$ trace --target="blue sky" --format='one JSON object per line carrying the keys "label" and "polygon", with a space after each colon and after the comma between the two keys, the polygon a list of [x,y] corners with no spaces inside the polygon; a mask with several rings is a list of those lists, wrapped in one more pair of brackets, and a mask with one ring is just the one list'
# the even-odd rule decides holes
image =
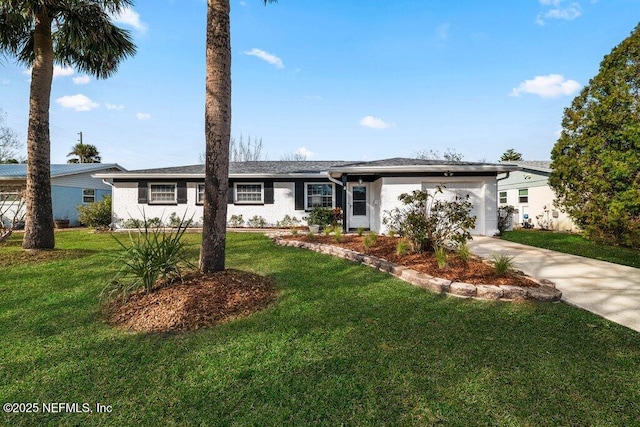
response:
{"label": "blue sky", "polygon": [[[260,0],[231,0],[233,108],[232,135],[262,138],[266,158],[273,161],[296,151],[313,160],[370,160],[397,156],[412,157],[419,151],[456,151],[469,161],[496,161],[507,148],[515,148],[528,160],[547,160],[561,128],[562,113],[583,85],[596,74],[603,56],[630,34],[640,19],[640,0],[391,0],[283,0],[265,7]],[[118,19],[119,25],[130,30],[138,47],[138,54],[122,63],[116,76],[100,81],[68,69],[57,69],[51,96],[51,157],[53,163],[63,163],[81,131],[85,143],[97,145],[104,162],[115,162],[129,169],[196,164],[204,150],[204,55],[206,4],[204,0],[138,0],[133,8]],[[17,131],[25,141],[28,115],[29,75],[9,57],[0,63],[0,107],[6,114],[5,124]]]}

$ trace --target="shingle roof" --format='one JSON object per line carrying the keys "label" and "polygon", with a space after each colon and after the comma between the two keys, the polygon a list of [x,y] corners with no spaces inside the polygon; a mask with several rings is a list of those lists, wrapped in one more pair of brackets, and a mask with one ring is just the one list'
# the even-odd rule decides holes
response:
{"label": "shingle roof", "polygon": [[[90,172],[118,170],[122,171],[126,170],[117,164],[97,163],[82,163],[80,164],[50,164],[50,171],[51,177],[55,177]],[[0,179],[26,179],[26,164],[0,164]]]}
{"label": "shingle roof", "polygon": [[501,164],[514,164],[522,168],[536,170],[544,172],[551,172],[552,170],[551,165],[552,161],[506,161]]}
{"label": "shingle roof", "polygon": [[379,160],[345,163],[339,166],[354,167],[374,167],[379,166],[383,167],[402,166],[425,166],[458,165],[464,166],[487,165],[491,163],[467,162],[462,161],[458,162],[453,162],[445,160],[422,159],[397,157],[395,158],[383,159]]}
{"label": "shingle roof", "polygon": [[[229,162],[229,174],[294,174],[317,173],[325,171],[332,166],[348,163],[343,161],[250,161],[248,162]],[[127,172],[134,174],[204,174],[204,164],[161,168],[133,170]]]}

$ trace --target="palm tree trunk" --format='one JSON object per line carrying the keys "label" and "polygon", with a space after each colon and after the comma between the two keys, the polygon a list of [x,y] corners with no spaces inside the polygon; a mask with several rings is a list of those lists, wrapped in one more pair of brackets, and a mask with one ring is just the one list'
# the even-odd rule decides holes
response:
{"label": "palm tree trunk", "polygon": [[225,254],[229,153],[231,118],[231,60],[229,12],[230,8],[230,0],[208,0],[206,50],[205,137],[206,135],[203,228],[202,245],[200,255],[200,270],[205,273],[225,270]]}
{"label": "palm tree trunk", "polygon": [[51,17],[44,14],[37,14],[34,41],[35,60],[33,64],[30,91],[30,107],[28,129],[27,154],[26,205],[25,230],[23,249],[52,249],[55,245],[51,194],[49,117],[50,97],[53,72],[53,49],[51,33]]}

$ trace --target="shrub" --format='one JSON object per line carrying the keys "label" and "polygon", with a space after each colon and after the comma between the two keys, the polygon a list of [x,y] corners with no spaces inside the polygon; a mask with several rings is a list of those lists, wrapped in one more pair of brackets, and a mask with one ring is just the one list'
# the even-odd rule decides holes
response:
{"label": "shrub", "polygon": [[[469,230],[475,226],[476,217],[470,215],[472,206],[468,196],[463,198],[457,196],[452,200],[436,200],[435,195],[428,192],[416,190],[410,194],[406,193],[400,194],[399,199],[405,207],[392,209],[384,213],[383,223],[387,225],[390,230],[407,239],[411,242],[414,251],[434,250],[453,242],[461,244],[472,238]],[[438,187],[435,193],[442,193],[442,188]]]}
{"label": "shrub", "polygon": [[129,229],[137,229],[144,228],[145,224],[144,220],[137,219],[133,218],[129,218],[123,222],[123,227]]}
{"label": "shrub", "polygon": [[334,227],[334,238],[337,242],[341,242],[343,237],[342,228],[338,227]]}
{"label": "shrub", "polygon": [[242,215],[235,215],[235,214],[230,217],[228,225],[229,224],[230,227],[235,227],[233,228],[242,227],[245,223],[245,222]]}
{"label": "shrub", "polygon": [[290,232],[292,236],[294,236],[298,235],[298,229],[295,228],[291,228]]}
{"label": "shrub", "polygon": [[335,215],[333,209],[323,208],[316,207],[312,209],[307,218],[306,218],[308,225],[318,225],[322,229],[330,226],[334,224]]}
{"label": "shrub", "polygon": [[440,269],[444,269],[447,265],[447,252],[445,248],[443,247],[439,247],[435,249],[434,253],[439,270]]}
{"label": "shrub", "polygon": [[168,220],[167,224],[169,227],[176,228],[181,226],[188,227],[192,224],[192,219],[185,219],[185,217],[181,218],[178,216],[176,212],[173,212],[170,216]]}
{"label": "shrub", "polygon": [[297,226],[300,224],[300,220],[298,220],[296,216],[292,217],[286,214],[282,220],[283,221],[278,221],[275,225],[279,228],[288,228]]}
{"label": "shrub", "polygon": [[79,222],[90,227],[103,229],[104,228],[108,228],[112,221],[111,211],[112,201],[111,196],[106,196],[101,201],[97,201],[86,205],[79,205],[77,209],[79,213],[78,218]]}
{"label": "shrub", "polygon": [[332,226],[328,226],[323,229],[324,236],[328,236],[333,232],[334,228]]}
{"label": "shrub", "polygon": [[152,217],[154,218],[147,219],[145,222],[147,228],[159,228],[163,226],[163,223],[161,218],[157,217]]}
{"label": "shrub", "polygon": [[362,236],[364,232],[364,228],[362,227],[358,227],[357,230],[357,234],[358,236]]}
{"label": "shrub", "polygon": [[370,248],[377,242],[378,236],[375,232],[370,232],[364,237],[363,242],[363,246],[366,250]]}
{"label": "shrub", "polygon": [[505,275],[514,270],[515,264],[513,256],[509,256],[505,254],[494,254],[492,257],[495,272],[499,275]]}
{"label": "shrub", "polygon": [[247,221],[247,225],[250,227],[260,228],[264,228],[266,225],[266,219],[261,216],[255,215]]}
{"label": "shrub", "polygon": [[[137,232],[129,232],[129,245],[114,236],[123,251],[114,261],[121,267],[110,283],[103,291],[102,295],[110,297],[115,294],[120,293],[124,301],[129,293],[141,288],[148,294],[159,281],[165,283],[181,276],[182,268],[186,266],[195,268],[187,259],[182,238],[186,230],[186,222],[182,222],[176,229],[168,232],[159,226],[138,228]],[[148,224],[151,221],[142,221]]]}
{"label": "shrub", "polygon": [[465,243],[458,245],[458,256],[462,261],[467,262],[469,259],[471,255],[470,249],[466,243]]}
{"label": "shrub", "polygon": [[510,228],[513,224],[513,214],[518,212],[518,209],[513,206],[508,205],[498,207],[498,222],[497,227],[498,225],[499,234],[501,235]]}
{"label": "shrub", "polygon": [[396,254],[401,256],[404,255],[409,252],[410,248],[410,244],[406,239],[402,238],[397,242],[396,249]]}

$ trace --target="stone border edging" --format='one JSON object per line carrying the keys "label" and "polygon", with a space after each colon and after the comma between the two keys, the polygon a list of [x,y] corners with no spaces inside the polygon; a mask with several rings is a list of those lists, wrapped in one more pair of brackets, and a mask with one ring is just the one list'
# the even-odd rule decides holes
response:
{"label": "stone border edging", "polygon": [[531,279],[541,286],[534,288],[506,285],[482,284],[477,285],[459,282],[453,282],[449,280],[428,275],[390,261],[370,255],[363,254],[352,250],[331,245],[283,239],[279,236],[270,236],[278,245],[302,248],[338,257],[363,264],[383,271],[413,285],[438,293],[444,293],[458,297],[491,300],[518,301],[529,300],[546,302],[559,301],[563,293],[556,289],[554,284],[548,280],[540,281]]}

